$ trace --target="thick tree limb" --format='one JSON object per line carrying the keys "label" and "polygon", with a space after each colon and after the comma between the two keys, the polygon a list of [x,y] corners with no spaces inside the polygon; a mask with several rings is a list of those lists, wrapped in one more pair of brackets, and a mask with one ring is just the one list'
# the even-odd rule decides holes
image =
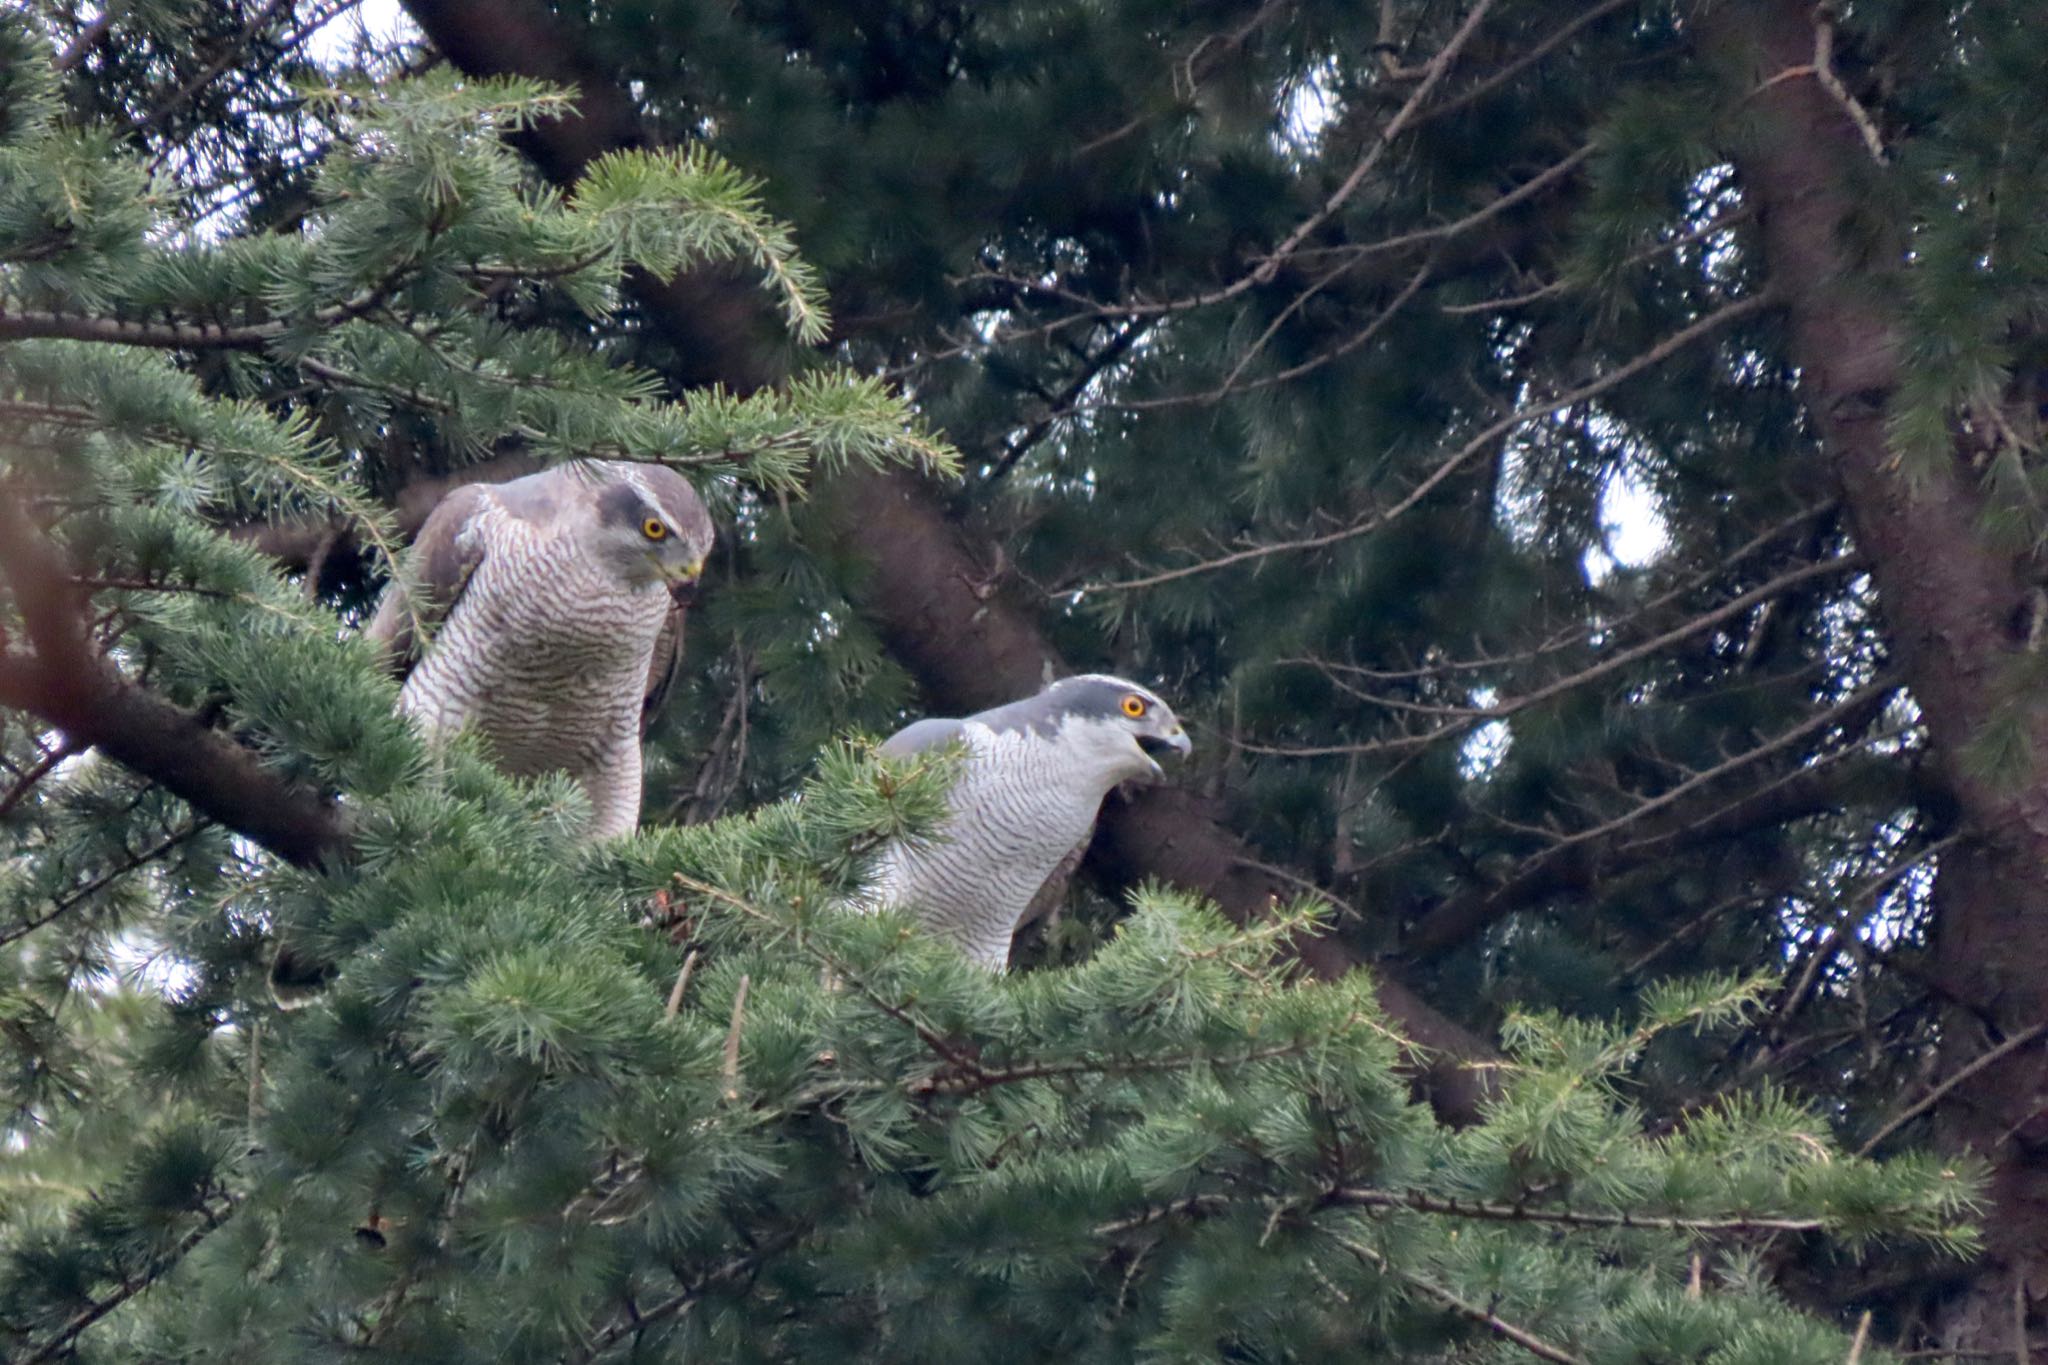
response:
{"label": "thick tree limb", "polygon": [[14,496],[0,491],[0,568],[24,621],[31,651],[0,653],[0,705],[30,713],[63,732],[69,741],[98,748],[109,758],[157,782],[205,814],[298,865],[314,868],[339,855],[347,843],[342,819],[332,804],[264,767],[256,755],[187,712],[130,681],[90,640],[83,620],[83,595],[59,549],[35,526]]}

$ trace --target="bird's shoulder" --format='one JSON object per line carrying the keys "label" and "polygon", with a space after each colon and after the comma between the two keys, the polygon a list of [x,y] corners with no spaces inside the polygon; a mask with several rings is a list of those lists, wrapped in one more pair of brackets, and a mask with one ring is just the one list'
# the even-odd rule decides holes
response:
{"label": "bird's shoulder", "polygon": [[892,735],[879,746],[878,753],[883,757],[895,759],[906,758],[941,747],[952,742],[970,740],[969,723],[958,719],[928,718],[912,723]]}
{"label": "bird's shoulder", "polygon": [[485,485],[467,483],[446,493],[425,519],[407,557],[404,570],[393,577],[364,633],[403,671],[417,656],[420,646],[417,627],[423,622],[430,627],[444,617],[460,596],[484,555],[484,547],[475,532],[479,516],[490,504],[491,494]]}

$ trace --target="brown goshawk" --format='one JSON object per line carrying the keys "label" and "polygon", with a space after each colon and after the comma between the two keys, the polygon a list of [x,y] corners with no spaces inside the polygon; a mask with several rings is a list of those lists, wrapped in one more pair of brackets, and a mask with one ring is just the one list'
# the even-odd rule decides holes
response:
{"label": "brown goshawk", "polygon": [[584,788],[592,809],[587,836],[597,840],[633,831],[638,822],[642,784],[641,740],[681,657],[684,614],[714,537],[710,517],[694,489],[676,472],[656,465],[592,460],[569,463],[504,483],[462,485],[445,496],[424,523],[403,572],[386,591],[366,633],[384,647],[404,680],[399,705],[432,741],[469,726],[480,734],[496,764],[516,777],[563,771]]}

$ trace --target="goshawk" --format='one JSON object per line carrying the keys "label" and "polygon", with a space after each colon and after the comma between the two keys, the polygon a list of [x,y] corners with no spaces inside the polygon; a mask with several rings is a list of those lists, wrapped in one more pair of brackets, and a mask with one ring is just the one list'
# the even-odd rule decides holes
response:
{"label": "goshawk", "polygon": [[882,756],[900,759],[955,742],[966,747],[949,799],[949,813],[935,839],[892,842],[881,851],[862,908],[905,907],[932,933],[955,944],[971,959],[995,971],[1005,970],[1013,934],[1030,917],[1042,887],[1079,860],[1107,792],[1125,780],[1163,776],[1155,754],[1187,754],[1191,743],[1171,708],[1153,692],[1123,678],[1090,674],[1061,679],[1031,697],[961,719],[925,719],[906,727],[880,746]]}
{"label": "goshawk", "polygon": [[399,704],[431,740],[469,726],[480,733],[497,765],[514,776],[563,771],[583,787],[593,811],[587,836],[602,839],[629,832],[637,826],[642,786],[641,740],[681,657],[684,614],[714,537],[709,514],[690,484],[671,469],[629,462],[579,461],[497,485],[469,484],[448,493],[426,520],[402,573],[387,590],[366,633],[387,648],[404,681]]}

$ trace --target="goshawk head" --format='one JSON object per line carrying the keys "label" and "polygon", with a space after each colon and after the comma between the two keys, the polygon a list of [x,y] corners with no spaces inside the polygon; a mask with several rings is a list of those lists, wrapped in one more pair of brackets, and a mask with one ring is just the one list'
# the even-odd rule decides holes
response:
{"label": "goshawk head", "polygon": [[1162,778],[1158,758],[1167,754],[1186,755],[1192,743],[1171,707],[1153,692],[1127,679],[1101,674],[1083,674],[1059,680],[1033,696],[976,717],[995,731],[1027,729],[1040,736],[1055,740],[1075,756],[1096,765],[1099,775],[1112,784],[1133,778]]}
{"label": "goshawk head", "polygon": [[637,588],[660,583],[682,603],[692,596],[714,537],[710,516],[688,480],[661,465],[612,466],[618,477],[607,478],[594,498],[594,523],[586,530],[592,554],[630,586]]}

